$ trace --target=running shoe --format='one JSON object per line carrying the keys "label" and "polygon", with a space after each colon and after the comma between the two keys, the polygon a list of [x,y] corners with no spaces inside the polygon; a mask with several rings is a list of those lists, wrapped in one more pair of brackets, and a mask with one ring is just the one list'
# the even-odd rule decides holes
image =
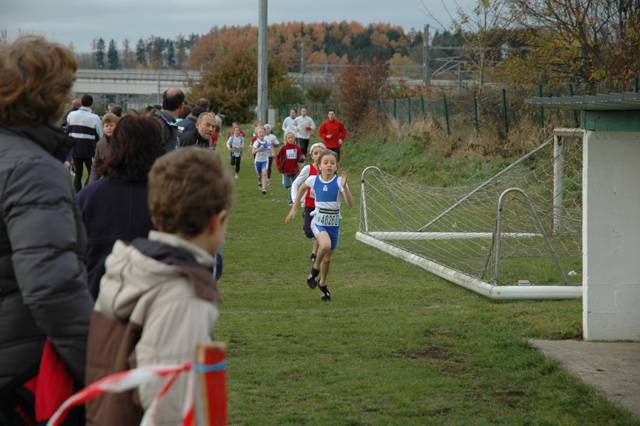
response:
{"label": "running shoe", "polygon": [[324,301],[331,301],[331,295],[329,291],[327,286],[319,286],[320,290],[322,293],[321,300]]}
{"label": "running shoe", "polygon": [[310,273],[307,278],[307,284],[309,288],[314,289],[318,286],[319,277],[317,275],[315,276],[311,273]]}

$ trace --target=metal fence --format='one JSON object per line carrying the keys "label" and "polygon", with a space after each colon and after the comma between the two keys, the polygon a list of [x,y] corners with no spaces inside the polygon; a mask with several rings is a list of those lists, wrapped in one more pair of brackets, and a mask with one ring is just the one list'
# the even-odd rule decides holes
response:
{"label": "metal fence", "polygon": [[[370,101],[370,108],[401,123],[410,123],[416,120],[433,120],[438,122],[448,135],[458,132],[478,132],[487,128],[506,134],[523,119],[533,120],[542,129],[547,123],[559,126],[578,127],[580,118],[577,111],[546,110],[541,106],[534,106],[525,103],[525,99],[538,96],[557,96],[586,95],[598,93],[640,91],[640,82],[637,78],[630,81],[605,82],[592,84],[574,83],[565,83],[549,85],[507,86],[487,85],[482,91],[469,89],[459,90],[439,91],[428,96],[407,97]],[[305,105],[310,115],[317,120],[323,119],[330,108],[335,109],[337,115],[343,120],[348,121],[341,113],[341,104],[337,102],[332,104],[309,103]],[[292,104],[279,109],[279,117],[286,117],[292,107],[299,108],[303,104]]]}

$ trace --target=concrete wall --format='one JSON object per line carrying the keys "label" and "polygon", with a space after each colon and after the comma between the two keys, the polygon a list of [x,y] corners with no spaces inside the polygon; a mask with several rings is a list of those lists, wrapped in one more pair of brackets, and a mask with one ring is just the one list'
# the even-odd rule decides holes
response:
{"label": "concrete wall", "polygon": [[583,327],[585,340],[640,340],[640,132],[586,132],[584,137],[583,188],[583,280],[584,297],[583,304]]}

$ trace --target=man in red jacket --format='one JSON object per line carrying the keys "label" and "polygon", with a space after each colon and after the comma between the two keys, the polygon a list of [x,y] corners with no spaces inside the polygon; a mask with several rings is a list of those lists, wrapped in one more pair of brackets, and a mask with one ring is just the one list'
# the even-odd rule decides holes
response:
{"label": "man in red jacket", "polygon": [[340,158],[340,150],[343,143],[346,138],[347,133],[343,123],[339,120],[335,118],[335,110],[331,108],[328,112],[328,119],[322,123],[319,129],[319,135],[322,139],[326,147],[336,153],[339,161]]}

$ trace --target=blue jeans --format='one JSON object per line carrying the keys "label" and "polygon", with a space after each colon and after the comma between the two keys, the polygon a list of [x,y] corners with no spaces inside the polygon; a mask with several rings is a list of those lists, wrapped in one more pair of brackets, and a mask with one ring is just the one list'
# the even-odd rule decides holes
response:
{"label": "blue jeans", "polygon": [[[298,175],[287,175],[283,174],[282,177],[282,185],[287,189],[291,188],[293,182],[297,176]],[[292,202],[291,192],[289,190],[288,197],[288,201],[290,205]]]}

